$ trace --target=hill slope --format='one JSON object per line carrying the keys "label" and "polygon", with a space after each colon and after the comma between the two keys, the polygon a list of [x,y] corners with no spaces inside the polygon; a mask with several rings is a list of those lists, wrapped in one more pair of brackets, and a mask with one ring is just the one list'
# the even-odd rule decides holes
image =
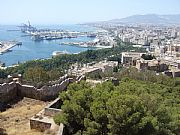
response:
{"label": "hill slope", "polygon": [[180,24],[180,14],[174,15],[163,15],[151,14],[148,14],[144,15],[135,15],[120,19],[117,19],[111,20],[108,22],[115,23],[142,23],[157,24]]}

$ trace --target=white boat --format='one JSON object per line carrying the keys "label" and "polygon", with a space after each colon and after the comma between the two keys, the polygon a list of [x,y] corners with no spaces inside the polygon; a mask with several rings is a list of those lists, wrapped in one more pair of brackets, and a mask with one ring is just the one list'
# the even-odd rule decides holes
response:
{"label": "white boat", "polygon": [[52,56],[58,56],[64,54],[69,54],[69,52],[65,50],[63,51],[54,51],[52,54]]}

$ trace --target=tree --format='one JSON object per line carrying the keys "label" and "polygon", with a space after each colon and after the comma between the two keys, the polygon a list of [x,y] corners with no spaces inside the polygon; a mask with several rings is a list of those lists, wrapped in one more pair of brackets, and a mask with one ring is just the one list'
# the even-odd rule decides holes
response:
{"label": "tree", "polygon": [[26,80],[34,83],[43,82],[47,82],[49,78],[48,79],[48,75],[45,70],[41,67],[36,67],[32,68],[29,68],[26,72],[25,70],[24,76]]}
{"label": "tree", "polygon": [[[143,130],[143,133],[141,134],[147,134],[145,135],[152,134],[154,131],[154,127],[152,122],[151,121],[152,119],[147,116],[145,107],[142,101],[136,96],[124,95],[120,95],[114,98],[113,96],[112,98],[108,100],[107,106],[109,113],[108,117],[109,119],[109,124],[108,126],[110,130],[110,134],[115,135],[121,135],[119,134],[126,135],[140,135]],[[152,127],[147,129],[147,127]]]}
{"label": "tree", "polygon": [[178,125],[178,106],[179,98],[177,95],[178,88],[168,86],[139,80],[135,80],[125,77],[127,78],[122,79],[119,86],[115,86],[110,82],[106,82],[99,84],[94,87],[83,81],[79,84],[71,84],[68,88],[67,92],[60,93],[60,97],[63,101],[63,107],[62,105],[63,114],[59,115],[55,117],[56,122],[60,122],[64,123],[67,130],[69,134],[82,135],[144,135],[173,135],[178,134],[179,129]]}

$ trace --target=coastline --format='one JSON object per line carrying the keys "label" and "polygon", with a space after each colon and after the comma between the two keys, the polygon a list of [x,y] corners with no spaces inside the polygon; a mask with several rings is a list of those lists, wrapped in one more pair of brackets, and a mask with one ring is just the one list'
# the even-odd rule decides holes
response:
{"label": "coastline", "polygon": [[[5,46],[7,47],[0,46],[0,54],[1,52],[0,58],[1,62],[5,63],[7,67],[10,66],[14,65],[20,62],[21,63],[32,60],[37,59],[42,59],[51,58],[52,54],[52,52],[57,51],[61,51],[66,50],[71,53],[77,53],[88,50],[88,48],[87,47],[73,46],[68,46],[64,45],[60,46],[58,42],[72,42],[76,41],[83,42],[88,42],[93,40],[93,38],[85,37],[79,37],[75,39],[70,39],[66,38],[57,40],[48,41],[36,42],[31,39],[31,37],[25,36],[24,37],[25,34],[19,31],[7,31],[10,29],[16,29],[17,27],[13,25],[14,26],[8,26],[10,25],[4,26],[4,25],[0,27],[0,41],[21,41],[23,45],[19,47],[14,45],[12,46]],[[96,29],[91,27],[85,27],[77,25],[67,25],[51,26],[41,26],[41,24],[38,28],[56,29],[60,29],[72,31],[76,31],[78,30],[83,32],[84,31],[96,31]],[[5,53],[9,50],[13,50],[13,51]]]}

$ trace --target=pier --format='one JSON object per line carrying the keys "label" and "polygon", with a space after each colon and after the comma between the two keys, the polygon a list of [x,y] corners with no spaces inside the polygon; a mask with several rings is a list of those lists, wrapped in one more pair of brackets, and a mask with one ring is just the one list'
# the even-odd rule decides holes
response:
{"label": "pier", "polygon": [[17,45],[22,45],[22,42],[12,41],[0,41],[0,54],[6,53],[7,52],[12,48]]}

